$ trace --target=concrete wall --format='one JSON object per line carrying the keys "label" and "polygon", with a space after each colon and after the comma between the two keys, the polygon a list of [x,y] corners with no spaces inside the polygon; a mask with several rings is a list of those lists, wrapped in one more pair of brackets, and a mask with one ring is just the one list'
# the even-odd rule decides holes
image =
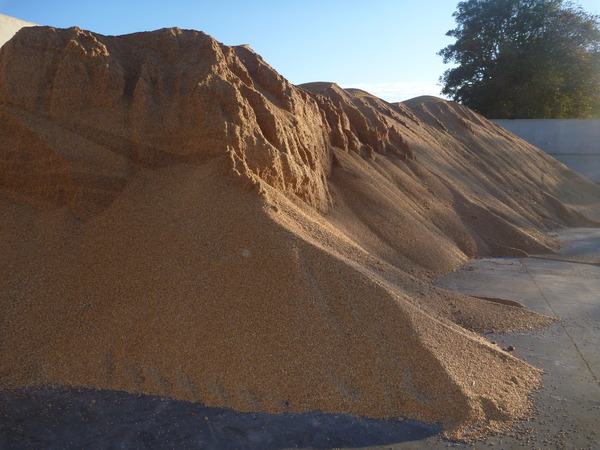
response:
{"label": "concrete wall", "polygon": [[577,172],[595,181],[600,183],[600,119],[517,119],[513,120],[505,119],[496,119],[492,121],[514,134],[544,151]]}
{"label": "concrete wall", "polygon": [[0,14],[0,47],[6,42],[11,39],[18,30],[24,27],[29,26],[36,26],[36,24],[24,21],[8,16]]}

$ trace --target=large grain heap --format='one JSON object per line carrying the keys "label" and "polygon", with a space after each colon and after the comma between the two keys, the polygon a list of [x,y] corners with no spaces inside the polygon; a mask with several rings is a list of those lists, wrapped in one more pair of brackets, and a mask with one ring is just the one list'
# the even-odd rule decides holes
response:
{"label": "large grain heap", "polygon": [[402,415],[442,424],[457,437],[467,428],[494,430],[527,411],[527,394],[539,384],[541,372],[484,340],[476,332],[521,329],[546,323],[551,319],[521,308],[446,292],[430,285],[435,277],[458,267],[470,257],[549,252],[558,244],[542,232],[569,224],[586,225],[600,219],[600,190],[542,152],[458,104],[430,97],[392,105],[359,90],[345,90],[332,83],[290,84],[247,46],[229,47],[200,32],[171,29],[109,38],[75,28],[64,30],[39,27],[23,29],[0,50],[0,309],[0,387],[9,388],[50,384],[95,387],[169,396],[247,411],[306,411],[345,412],[380,418]]}

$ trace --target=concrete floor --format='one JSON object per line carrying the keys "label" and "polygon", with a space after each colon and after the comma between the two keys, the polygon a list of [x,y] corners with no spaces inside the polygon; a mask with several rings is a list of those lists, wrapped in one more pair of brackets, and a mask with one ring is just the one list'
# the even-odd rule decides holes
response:
{"label": "concrete floor", "polygon": [[[534,413],[531,419],[518,425],[516,437],[496,436],[475,444],[476,449],[493,445],[503,448],[600,448],[600,229],[569,229],[556,234],[566,245],[557,257],[562,260],[543,258],[502,258],[473,260],[460,270],[450,274],[438,281],[440,287],[467,294],[504,298],[519,301],[532,310],[558,318],[559,322],[539,330],[501,335],[486,336],[502,345],[515,345],[514,355],[545,371],[544,388],[534,394]],[[430,439],[421,442],[446,447]]]}
{"label": "concrete floor", "polygon": [[556,317],[560,321],[550,326],[529,332],[486,336],[503,346],[514,345],[516,349],[513,354],[546,371],[543,388],[533,395],[534,410],[530,418],[517,424],[513,436],[496,436],[468,445],[446,441],[441,438],[439,427],[410,420],[379,421],[351,416],[315,413],[274,415],[240,413],[225,409],[204,407],[200,404],[116,392],[78,389],[48,389],[26,392],[0,393],[0,448],[276,448],[391,448],[402,449],[437,448],[573,448],[600,449],[600,229],[569,229],[556,234],[568,244],[559,255],[549,257],[479,259],[471,261],[461,269],[442,278],[437,284],[447,289],[468,294],[517,300],[532,310]]}

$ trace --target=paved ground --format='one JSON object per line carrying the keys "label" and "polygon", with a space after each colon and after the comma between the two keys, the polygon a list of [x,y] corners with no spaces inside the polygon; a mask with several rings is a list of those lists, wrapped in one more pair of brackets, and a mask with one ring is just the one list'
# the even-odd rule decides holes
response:
{"label": "paved ground", "polygon": [[[458,271],[448,275],[438,282],[440,286],[463,293],[517,300],[530,309],[558,318],[559,322],[543,329],[518,334],[488,335],[488,339],[497,341],[503,345],[513,345],[517,348],[513,354],[546,371],[543,389],[534,394],[535,411],[531,420],[520,424],[519,439],[512,437],[493,437],[475,445],[481,447],[493,444],[502,448],[600,448],[600,229],[573,229],[560,232],[559,237],[568,244],[561,251],[560,260],[533,258],[506,258],[474,260]],[[570,262],[565,259],[587,262]]]}
{"label": "paved ground", "polygon": [[534,394],[535,409],[531,418],[519,424],[513,436],[495,436],[471,445],[457,444],[440,439],[438,427],[409,420],[379,421],[342,415],[310,414],[243,414],[228,410],[148,396],[137,396],[117,392],[69,389],[51,389],[0,394],[0,448],[285,448],[294,447],[317,448],[360,447],[401,449],[464,447],[487,448],[600,448],[600,310],[600,229],[572,229],[560,233],[559,237],[569,243],[556,259],[526,258],[479,259],[469,262],[464,268],[441,279],[438,285],[463,293],[517,300],[533,310],[556,317],[561,320],[546,328],[525,333],[487,336],[503,345],[515,345],[515,355],[546,371],[543,389]]}

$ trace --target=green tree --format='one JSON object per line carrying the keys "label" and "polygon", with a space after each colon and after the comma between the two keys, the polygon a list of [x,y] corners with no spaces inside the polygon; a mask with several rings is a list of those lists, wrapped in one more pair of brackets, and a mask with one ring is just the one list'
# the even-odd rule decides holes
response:
{"label": "green tree", "polygon": [[600,16],[590,15],[574,4],[560,0],[467,0],[459,3],[453,16],[457,24],[456,28],[445,33],[457,41],[439,52],[445,63],[456,62],[457,66],[446,71],[440,80],[443,84],[442,93],[490,118],[583,118],[600,117]]}

